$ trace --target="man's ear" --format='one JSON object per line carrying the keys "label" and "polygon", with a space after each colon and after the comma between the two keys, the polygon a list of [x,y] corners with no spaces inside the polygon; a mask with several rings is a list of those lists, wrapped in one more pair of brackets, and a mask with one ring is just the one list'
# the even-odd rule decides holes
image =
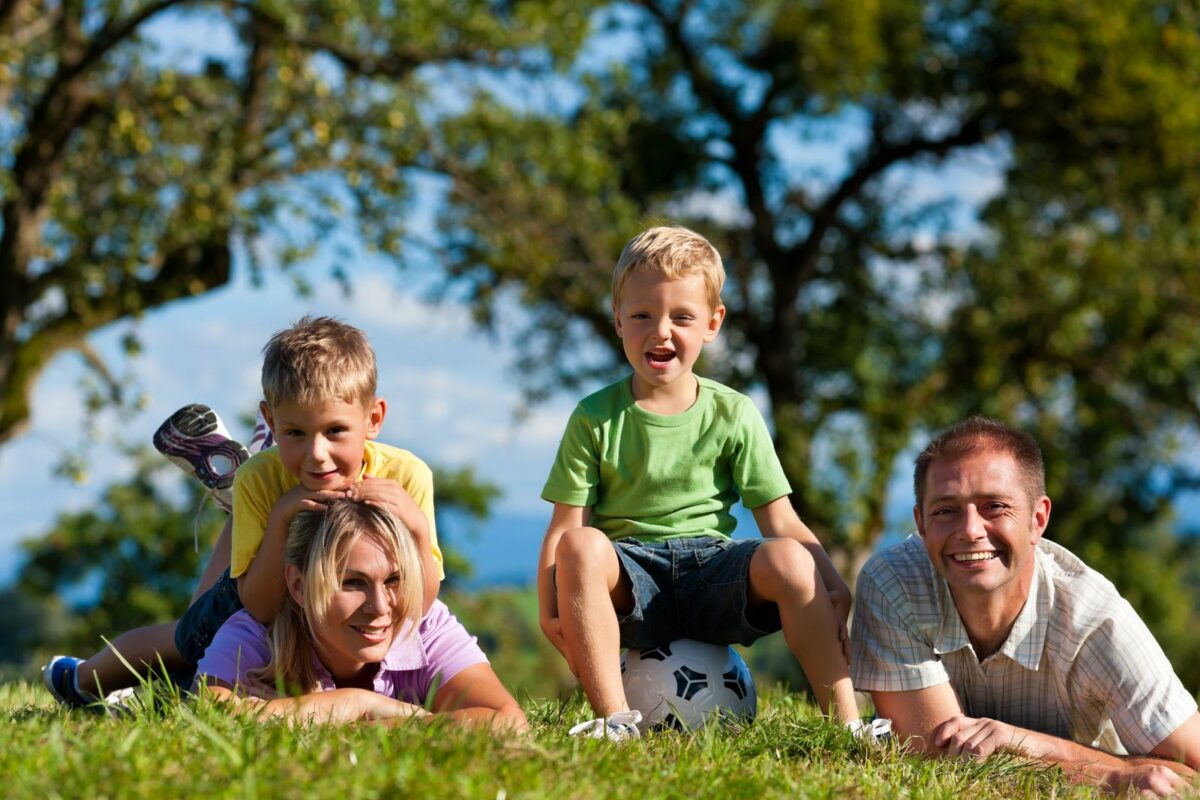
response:
{"label": "man's ear", "polygon": [[386,416],[386,402],[383,398],[375,397],[371,403],[367,411],[366,439],[375,440],[380,432],[384,420]]}
{"label": "man's ear", "polygon": [[925,534],[922,514],[919,506],[914,503],[913,510],[913,515],[917,530],[919,535],[924,538]]}
{"label": "man's ear", "polygon": [[303,607],[304,603],[304,575],[294,564],[285,564],[285,583],[290,596],[299,606]]}
{"label": "man's ear", "polygon": [[1044,495],[1034,502],[1032,511],[1031,532],[1031,543],[1036,544],[1040,539],[1048,526],[1051,510],[1051,500]]}

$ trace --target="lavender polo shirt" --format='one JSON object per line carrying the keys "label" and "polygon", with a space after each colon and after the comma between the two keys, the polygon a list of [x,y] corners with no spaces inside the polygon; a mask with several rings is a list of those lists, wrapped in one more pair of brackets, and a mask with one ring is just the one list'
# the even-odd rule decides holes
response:
{"label": "lavender polo shirt", "polygon": [[[488,661],[475,640],[441,601],[437,600],[420,623],[417,636],[399,635],[385,656],[373,681],[373,690],[382,695],[417,704],[423,704],[435,684],[444,685],[465,668]],[[268,629],[243,609],[228,619],[220,629],[198,664],[196,676],[208,676],[240,689],[243,694],[270,700],[276,696],[274,685],[251,680],[246,673],[266,666],[270,660]],[[326,667],[314,657],[317,678],[323,692],[337,687]]]}

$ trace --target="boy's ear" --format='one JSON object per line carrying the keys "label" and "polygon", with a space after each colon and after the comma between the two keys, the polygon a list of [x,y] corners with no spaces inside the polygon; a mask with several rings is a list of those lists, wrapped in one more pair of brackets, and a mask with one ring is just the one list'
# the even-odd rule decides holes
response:
{"label": "boy's ear", "polygon": [[375,440],[379,433],[386,415],[386,402],[383,398],[376,397],[372,401],[367,410],[367,418],[366,435],[368,440]]}
{"label": "boy's ear", "polygon": [[275,426],[271,410],[265,400],[262,400],[259,405],[259,409],[268,427],[272,434],[272,438],[277,440],[278,436],[275,436]]}
{"label": "boy's ear", "polygon": [[704,340],[707,343],[713,341],[717,335],[720,329],[726,314],[726,307],[722,304],[715,308],[706,328]]}
{"label": "boy's ear", "polygon": [[293,564],[285,564],[285,583],[290,596],[299,606],[303,607],[304,603],[304,577],[300,570]]}
{"label": "boy's ear", "polygon": [[622,325],[620,316],[617,307],[613,304],[612,311],[615,331],[618,338],[622,338]]}

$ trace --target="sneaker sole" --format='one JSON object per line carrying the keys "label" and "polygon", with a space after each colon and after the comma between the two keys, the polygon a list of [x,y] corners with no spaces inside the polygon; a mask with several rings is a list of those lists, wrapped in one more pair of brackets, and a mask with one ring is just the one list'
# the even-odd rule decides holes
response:
{"label": "sneaker sole", "polygon": [[215,412],[204,404],[191,404],[180,409],[164,422],[154,434],[153,443],[156,449],[186,472],[195,475],[206,487],[215,492],[227,492],[232,485],[234,471],[251,456],[243,445],[230,437]]}

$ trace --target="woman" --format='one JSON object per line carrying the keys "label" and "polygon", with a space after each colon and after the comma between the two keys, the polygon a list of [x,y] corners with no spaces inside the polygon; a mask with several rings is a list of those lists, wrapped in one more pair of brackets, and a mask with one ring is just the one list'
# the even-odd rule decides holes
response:
{"label": "woman", "polygon": [[406,527],[386,508],[340,500],[319,511],[300,512],[289,526],[285,571],[288,594],[284,609],[268,628],[243,609],[225,623],[199,663],[196,682],[212,696],[244,711],[325,722],[344,722],[442,716],[464,723],[520,732],[528,727],[522,710],[500,682],[475,641],[439,599],[421,619],[423,573],[415,545]]}

